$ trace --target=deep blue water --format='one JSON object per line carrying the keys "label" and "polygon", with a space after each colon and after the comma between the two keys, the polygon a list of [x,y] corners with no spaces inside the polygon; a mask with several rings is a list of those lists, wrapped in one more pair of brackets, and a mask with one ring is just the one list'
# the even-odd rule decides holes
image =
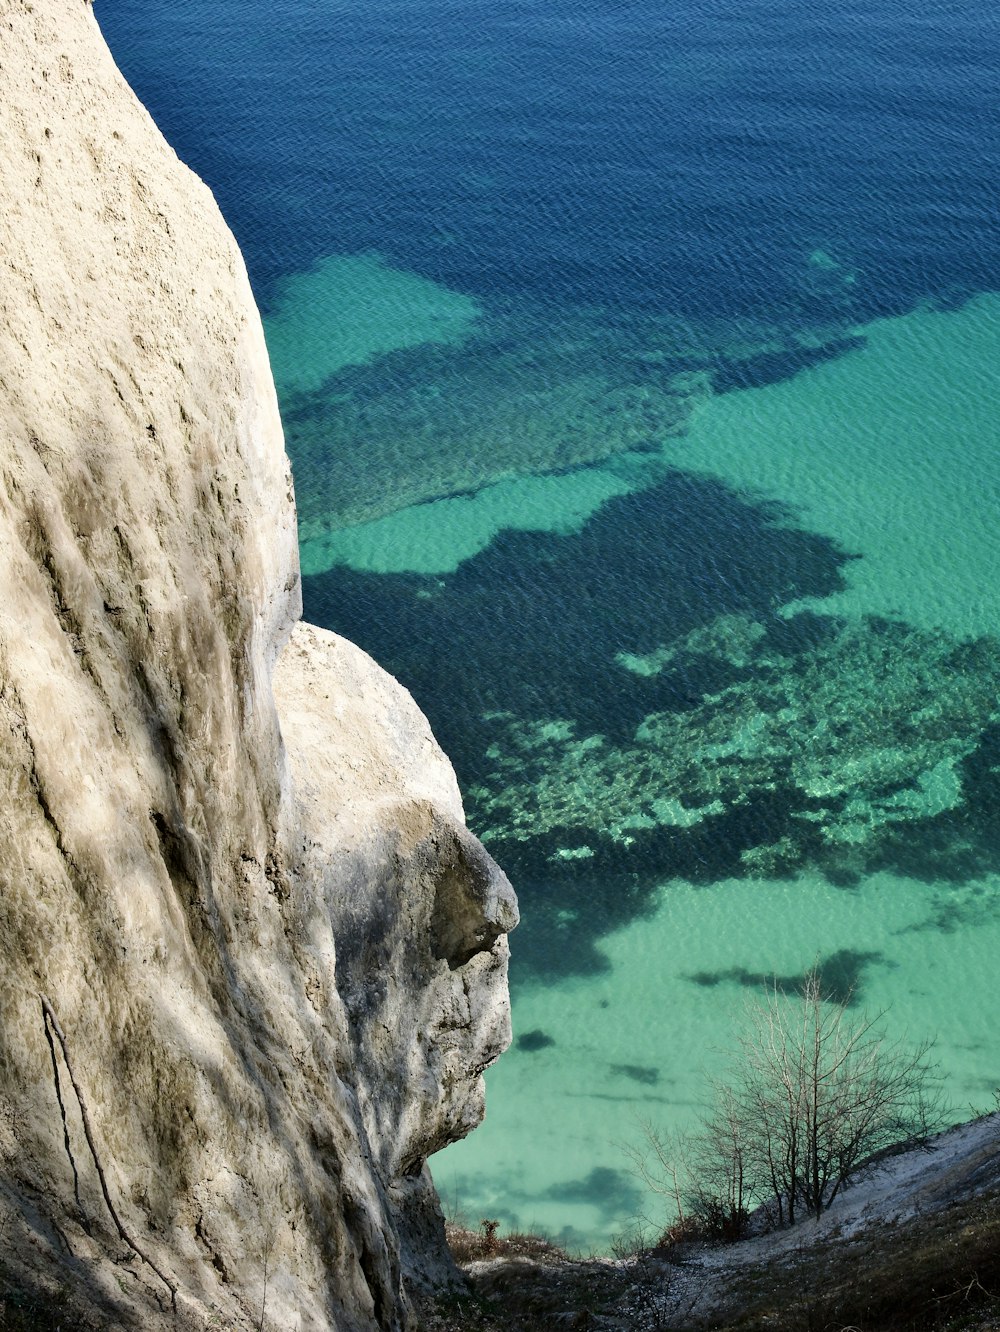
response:
{"label": "deep blue water", "polygon": [[367,0],[218,1],[108,0],[97,14],[120,65],[180,155],[210,183],[245,252],[252,277],[265,306],[275,278],[330,253],[377,249],[399,265],[490,300],[511,296],[677,312],[698,317],[828,316],[831,293],[821,280],[803,289],[801,256],[820,246],[864,276],[849,302],[852,314],[902,310],[922,298],[941,299],[994,285],[1000,241],[997,218],[999,15],[987,0],[904,4],[896,0],[836,0],[822,5],[783,0],[684,0],[669,7],[637,0],[499,0]]}

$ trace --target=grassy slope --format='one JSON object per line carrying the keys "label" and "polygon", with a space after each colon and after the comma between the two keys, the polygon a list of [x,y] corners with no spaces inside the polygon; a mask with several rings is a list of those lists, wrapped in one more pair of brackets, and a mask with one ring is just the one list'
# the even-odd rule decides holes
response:
{"label": "grassy slope", "polygon": [[457,1257],[471,1273],[468,1293],[429,1302],[423,1311],[422,1332],[538,1332],[579,1327],[631,1329],[654,1332],[708,1328],[721,1332],[948,1332],[1000,1329],[1000,1191],[993,1191],[903,1223],[879,1223],[854,1237],[786,1251],[781,1257],[723,1275],[715,1314],[695,1322],[680,1299],[668,1313],[660,1297],[676,1279],[678,1254],[657,1254],[625,1264],[570,1260],[552,1247],[526,1237],[489,1242],[471,1232],[452,1233]]}

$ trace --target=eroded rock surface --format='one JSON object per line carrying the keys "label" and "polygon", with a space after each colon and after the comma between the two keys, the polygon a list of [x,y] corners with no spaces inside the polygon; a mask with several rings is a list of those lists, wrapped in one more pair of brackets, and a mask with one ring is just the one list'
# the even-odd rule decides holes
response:
{"label": "eroded rock surface", "polygon": [[331,633],[303,624],[297,627],[279,665],[275,687],[292,769],[298,852],[312,891],[297,896],[304,909],[296,928],[297,939],[312,942],[312,958],[321,961],[336,949],[336,986],[346,1014],[349,1073],[380,1176],[392,1182],[392,1199],[399,1218],[404,1263],[414,1274],[433,1278],[441,1260],[434,1234],[438,1209],[425,1163],[427,1156],[470,1132],[484,1116],[482,1072],[508,1046],[511,1037],[507,991],[507,932],[517,924],[517,904],[507,879],[465,827],[455,775],[410,696],[358,648]]}
{"label": "eroded rock surface", "polygon": [[[83,1325],[138,1327],[398,1328],[408,1317],[402,1277],[435,1276],[447,1268],[426,1155],[468,1131],[482,1115],[481,1071],[508,1042],[505,933],[517,920],[511,887],[464,826],[455,778],[410,697],[353,647],[302,625],[280,663],[281,729],[271,675],[300,611],[293,495],[261,329],[240,255],[206,187],[179,163],[119,75],[83,0],[0,0],[0,422],[0,783],[0,1211],[6,1281],[30,1292],[58,1289]],[[43,993],[59,1020],[112,1202],[137,1255],[113,1225],[60,1043],[43,1021]],[[177,1320],[155,1267],[176,1287]]]}

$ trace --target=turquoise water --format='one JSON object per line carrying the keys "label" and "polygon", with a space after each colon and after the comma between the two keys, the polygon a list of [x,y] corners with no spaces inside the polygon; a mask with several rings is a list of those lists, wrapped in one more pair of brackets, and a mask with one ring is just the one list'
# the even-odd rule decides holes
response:
{"label": "turquoise water", "polygon": [[[992,999],[1000,933],[997,815],[1000,805],[1000,545],[996,537],[1000,434],[995,367],[1000,361],[1000,297],[984,293],[955,311],[920,311],[856,328],[853,350],[771,385],[699,397],[684,433],[644,451],[542,478],[515,474],[466,496],[413,505],[302,548],[305,569],[338,582],[396,577],[382,652],[397,633],[435,644],[484,597],[473,632],[483,632],[491,598],[513,595],[510,580],[534,558],[573,646],[591,635],[582,709],[563,641],[540,648],[548,613],[511,615],[535,655],[523,689],[511,687],[511,656],[428,668],[441,690],[472,693],[475,722],[463,713],[451,749],[477,748],[475,780],[465,786],[472,824],[505,865],[519,866],[529,889],[526,956],[512,943],[516,1046],[489,1077],[488,1125],[442,1157],[434,1172],[449,1208],[546,1230],[579,1247],[601,1246],[655,1208],[627,1169],[621,1145],[641,1140],[644,1120],[678,1131],[692,1124],[741,1016],[743,997],[776,975],[791,987],[818,958],[830,985],[887,1014],[894,1035],[935,1038],[956,1116],[990,1105],[1000,1072]],[[654,496],[702,479],[722,488],[709,502],[724,535],[706,551],[703,527],[682,533],[608,514],[626,496],[655,515]],[[742,505],[762,513],[758,544],[725,553]],[[686,584],[712,583],[696,616],[672,606],[674,569]],[[758,595],[733,585],[771,560],[784,570]],[[650,582],[632,616],[617,601],[636,593],[643,573]],[[680,538],[691,557],[662,562],[663,549]],[[574,536],[580,545],[558,564],[551,553]],[[516,530],[542,541],[512,553]],[[568,606],[565,579],[591,604]],[[615,577],[626,540],[634,557]]]}
{"label": "turquoise water", "polygon": [[668,11],[651,3],[436,0],[287,0],[280,5],[123,0],[99,15],[121,64],[179,152],[211,183],[242,245],[262,308],[296,480],[306,615],[356,639],[412,689],[458,769],[471,825],[510,873],[523,903],[511,971],[516,1046],[490,1073],[486,1126],[431,1163],[446,1204],[469,1218],[543,1227],[573,1246],[601,1246],[652,1207],[620,1151],[648,1119],[668,1134],[689,1125],[749,995],[773,975],[792,986],[818,958],[830,987],[886,1014],[893,1035],[934,1036],[956,1117],[990,1104],[1000,1073],[993,995],[1000,926],[1000,424],[1000,228],[996,205],[1000,20],[985,0],[919,6],[837,0],[819,10],[764,1],[685,0]]}

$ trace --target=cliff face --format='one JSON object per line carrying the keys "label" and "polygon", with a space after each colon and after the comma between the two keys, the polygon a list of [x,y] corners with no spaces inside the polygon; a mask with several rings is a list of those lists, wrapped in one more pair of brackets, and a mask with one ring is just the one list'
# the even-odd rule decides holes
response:
{"label": "cliff face", "polygon": [[[291,483],[263,338],[241,257],[207,189],[179,163],[117,72],[84,0],[0,0],[0,418],[3,428],[0,497],[0,1182],[8,1280],[70,1288],[68,1299],[102,1308],[101,1327],[173,1325],[166,1280],[175,1285],[180,1325],[294,1328],[395,1328],[407,1321],[402,1276],[435,1276],[447,1266],[426,1155],[467,1132],[482,1116],[481,1071],[509,1041],[505,934],[517,921],[510,884],[466,830],[453,774],[409,695],[353,646],[296,622],[300,607]],[[66,1064],[66,1052],[90,1118],[91,1137],[127,1241],[115,1229]],[[45,994],[66,1044],[42,1015]]]}

